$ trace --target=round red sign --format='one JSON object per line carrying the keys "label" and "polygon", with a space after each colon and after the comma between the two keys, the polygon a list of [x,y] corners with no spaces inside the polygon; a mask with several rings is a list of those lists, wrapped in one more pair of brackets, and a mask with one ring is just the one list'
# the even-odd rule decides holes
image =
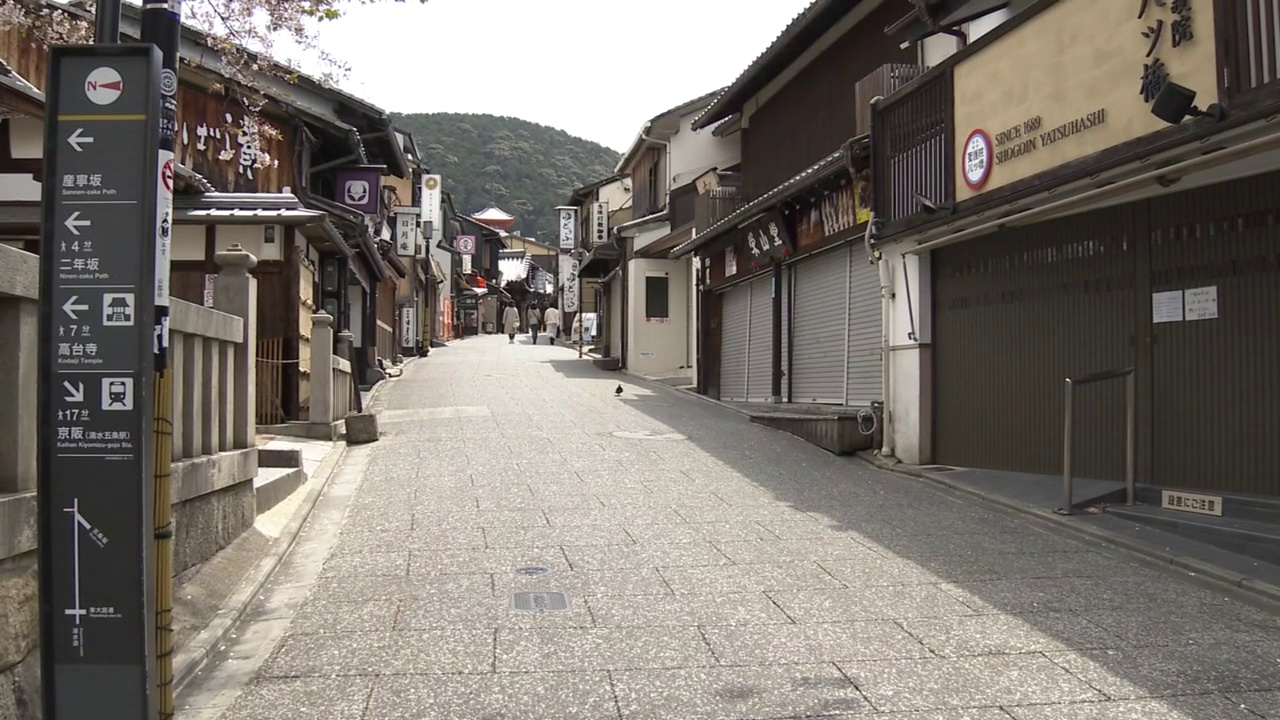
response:
{"label": "round red sign", "polygon": [[962,170],[965,183],[972,190],[978,190],[982,188],[989,178],[993,162],[992,142],[989,136],[984,130],[976,129],[969,134],[964,146],[962,157]]}

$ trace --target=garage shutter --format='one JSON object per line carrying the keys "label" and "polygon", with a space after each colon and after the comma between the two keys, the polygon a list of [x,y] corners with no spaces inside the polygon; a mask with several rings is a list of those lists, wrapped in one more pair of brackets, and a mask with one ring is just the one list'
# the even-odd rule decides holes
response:
{"label": "garage shutter", "polygon": [[864,248],[851,245],[852,256],[850,266],[847,379],[845,405],[852,407],[868,407],[872,401],[882,400],[882,308],[880,298],[878,266],[869,262]]}
{"label": "garage shutter", "polygon": [[773,310],[772,303],[772,277],[770,273],[750,282],[750,329],[748,369],[748,400],[754,402],[768,402],[771,398]]}
{"label": "garage shutter", "polygon": [[789,403],[788,394],[788,378],[790,374],[790,362],[789,357],[790,337],[792,322],[792,288],[794,284],[792,280],[792,269],[788,267],[782,271],[782,311],[783,315],[782,328],[782,365],[783,375],[782,386],[783,400]]}
{"label": "garage shutter", "polygon": [[846,325],[850,250],[847,245],[799,263],[796,267],[793,300],[794,321],[791,380],[791,401],[799,403],[843,404],[845,397],[845,375],[846,371],[845,334],[840,330]]}
{"label": "garage shutter", "polygon": [[720,383],[720,399],[728,401],[746,401],[747,356],[749,329],[750,287],[746,285],[741,285],[724,292],[722,300]]}

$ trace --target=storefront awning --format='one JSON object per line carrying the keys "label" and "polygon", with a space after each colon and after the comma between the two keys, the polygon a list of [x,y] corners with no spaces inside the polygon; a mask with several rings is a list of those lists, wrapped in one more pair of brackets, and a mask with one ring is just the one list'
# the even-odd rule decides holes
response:
{"label": "storefront awning", "polygon": [[691,240],[693,236],[694,224],[690,223],[674,230],[650,244],[634,251],[636,256],[648,258],[667,258],[672,250],[676,247]]}
{"label": "storefront awning", "polygon": [[[753,217],[778,205],[826,179],[836,175],[844,170],[845,148],[840,148],[763,195],[753,200],[705,230],[695,234],[687,241],[675,247],[670,253],[670,257],[677,258],[691,253],[721,237]],[[853,141],[858,144],[868,144],[868,139],[864,137]]]}
{"label": "storefront awning", "polygon": [[174,224],[193,225],[275,225],[301,226],[323,224],[327,218],[326,213],[305,208],[295,195],[284,193],[219,193],[215,192],[192,195],[180,194],[174,197]]}

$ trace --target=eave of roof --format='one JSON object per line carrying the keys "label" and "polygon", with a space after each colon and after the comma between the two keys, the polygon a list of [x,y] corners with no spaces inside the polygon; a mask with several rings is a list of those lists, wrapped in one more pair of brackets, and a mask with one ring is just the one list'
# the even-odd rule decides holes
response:
{"label": "eave of roof", "polygon": [[693,120],[693,130],[700,130],[728,117],[741,110],[744,104],[793,63],[840,19],[856,6],[861,0],[815,0],[786,27],[768,48],[752,62],[735,81],[710,103],[706,110]]}
{"label": "eave of roof", "polygon": [[655,125],[672,120],[677,120],[700,109],[704,110],[713,99],[723,94],[729,88],[721,88],[685,102],[656,115],[649,119],[643,126],[630,147],[615,167],[615,173],[622,174],[633,163],[643,148],[651,142],[650,132]]}
{"label": "eave of roof", "polygon": [[625,173],[616,173],[605,178],[573,190],[569,198],[565,204],[569,206],[576,206],[577,201],[586,199],[594,192],[612,183],[625,179],[630,176]]}

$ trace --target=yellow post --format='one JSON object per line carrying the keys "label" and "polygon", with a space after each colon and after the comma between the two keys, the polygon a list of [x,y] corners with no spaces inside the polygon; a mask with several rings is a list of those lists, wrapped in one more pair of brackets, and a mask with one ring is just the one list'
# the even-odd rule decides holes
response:
{"label": "yellow post", "polygon": [[171,485],[173,426],[172,422],[173,404],[172,371],[159,371],[154,376],[155,399],[153,432],[154,462],[153,478],[154,484],[155,597],[156,624],[155,629],[157,712],[159,720],[170,720],[175,714],[173,679],[173,546],[174,533],[171,502]]}

